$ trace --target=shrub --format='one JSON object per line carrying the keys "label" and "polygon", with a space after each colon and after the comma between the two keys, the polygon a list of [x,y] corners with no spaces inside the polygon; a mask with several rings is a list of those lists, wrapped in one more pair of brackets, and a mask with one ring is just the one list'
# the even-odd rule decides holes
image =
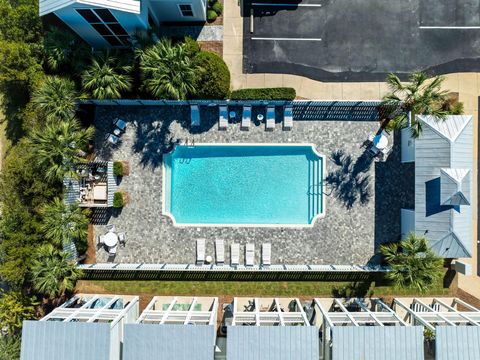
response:
{"label": "shrub", "polygon": [[210,10],[207,11],[207,21],[210,22],[214,22],[216,19],[218,15],[217,14],[215,11],[210,9]]}
{"label": "shrub", "polygon": [[196,56],[201,50],[200,46],[197,41],[195,41],[192,37],[188,36],[186,37],[185,37],[183,43],[184,41],[185,52],[192,58]]}
{"label": "shrub", "polygon": [[122,177],[124,174],[124,170],[123,163],[120,161],[115,161],[113,164],[113,171],[114,175],[118,177]]}
{"label": "shrub", "polygon": [[212,10],[214,10],[218,16],[222,14],[223,10],[223,6],[220,1],[216,1],[212,6]]}
{"label": "shrub", "polygon": [[195,87],[196,91],[192,96],[196,98],[207,99],[223,99],[228,97],[230,90],[230,73],[228,67],[220,56],[212,52],[201,51],[195,59],[195,63],[200,69],[196,78]]}
{"label": "shrub", "polygon": [[244,89],[232,91],[231,95],[231,99],[240,100],[294,100],[296,96],[296,92],[294,88],[282,87],[277,88],[266,88]]}
{"label": "shrub", "polygon": [[113,206],[115,208],[123,208],[125,204],[123,194],[120,192],[116,192],[114,193]]}

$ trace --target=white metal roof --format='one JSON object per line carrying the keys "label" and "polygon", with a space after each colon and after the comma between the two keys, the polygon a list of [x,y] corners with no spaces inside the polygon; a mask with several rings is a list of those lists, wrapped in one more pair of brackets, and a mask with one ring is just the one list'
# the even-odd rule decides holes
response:
{"label": "white metal roof", "polygon": [[76,4],[86,5],[90,5],[97,8],[104,8],[139,14],[141,1],[139,0],[39,0],[39,10],[40,16],[43,16],[69,6]]}

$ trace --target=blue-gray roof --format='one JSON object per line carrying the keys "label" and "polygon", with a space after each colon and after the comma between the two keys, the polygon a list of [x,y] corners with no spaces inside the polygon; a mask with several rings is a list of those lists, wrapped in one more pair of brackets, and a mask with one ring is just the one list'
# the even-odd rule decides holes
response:
{"label": "blue-gray roof", "polygon": [[436,352],[435,360],[478,360],[480,357],[480,327],[474,326],[437,326],[435,330],[436,336],[435,344]]}
{"label": "blue-gray roof", "polygon": [[165,324],[161,325],[157,324],[126,324],[124,331],[123,354],[123,360],[136,360],[140,359],[145,360],[161,359],[178,360],[210,360],[214,359],[215,340],[216,328],[212,325],[175,325]]}
{"label": "blue-gray roof", "polygon": [[332,328],[332,360],[420,360],[424,360],[424,350],[423,327],[419,326],[337,326]]}
{"label": "blue-gray roof", "polygon": [[313,326],[229,326],[227,332],[227,360],[288,360],[292,359],[299,360],[319,360],[319,332],[317,328]]}
{"label": "blue-gray roof", "polygon": [[449,116],[444,120],[437,120],[431,116],[419,116],[418,118],[423,124],[423,133],[415,142],[415,229],[417,234],[426,236],[434,250],[441,256],[447,258],[471,257],[472,239],[471,207],[469,203],[471,180],[473,164],[473,131],[472,116],[461,116]]}
{"label": "blue-gray roof", "polygon": [[24,321],[22,332],[21,355],[21,360],[42,360],[46,359],[51,360],[83,360],[87,359],[104,360],[110,360],[110,325],[105,323],[66,322],[53,321]]}

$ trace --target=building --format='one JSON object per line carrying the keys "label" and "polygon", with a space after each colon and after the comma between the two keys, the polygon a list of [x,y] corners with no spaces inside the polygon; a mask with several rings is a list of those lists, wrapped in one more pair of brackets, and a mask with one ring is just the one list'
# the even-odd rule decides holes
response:
{"label": "building", "polygon": [[119,47],[128,46],[130,36],[137,30],[145,30],[153,26],[160,26],[165,22],[204,22],[206,18],[206,0],[195,0],[186,2],[181,0],[40,0],[39,5],[40,16],[53,14],[94,48]]}
{"label": "building", "polygon": [[471,258],[473,233],[472,226],[471,193],[473,165],[473,126],[472,115],[460,115],[458,116],[449,116],[444,120],[439,120],[431,116],[418,116],[418,120],[422,124],[423,132],[420,137],[415,140],[410,137],[410,129],[402,129],[402,162],[415,162],[415,209],[402,209],[401,217],[402,237],[414,230],[419,235],[423,235],[428,239],[433,250],[439,255],[445,258]]}
{"label": "building", "polygon": [[21,360],[37,360],[41,359],[60,360],[68,359],[75,360],[93,359],[100,360],[116,360],[120,358],[124,327],[125,323],[133,323],[138,317],[139,309],[138,296],[96,295],[82,294],[77,295],[54,310],[39,321],[25,321],[22,330]]}

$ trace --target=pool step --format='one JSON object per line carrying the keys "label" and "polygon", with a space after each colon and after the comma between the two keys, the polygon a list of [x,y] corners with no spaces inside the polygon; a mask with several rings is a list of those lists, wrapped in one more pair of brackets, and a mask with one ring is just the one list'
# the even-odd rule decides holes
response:
{"label": "pool step", "polygon": [[311,219],[322,211],[322,194],[323,190],[322,185],[322,161],[318,159],[316,160],[310,160],[309,163],[310,178],[308,194],[309,196],[309,219]]}

